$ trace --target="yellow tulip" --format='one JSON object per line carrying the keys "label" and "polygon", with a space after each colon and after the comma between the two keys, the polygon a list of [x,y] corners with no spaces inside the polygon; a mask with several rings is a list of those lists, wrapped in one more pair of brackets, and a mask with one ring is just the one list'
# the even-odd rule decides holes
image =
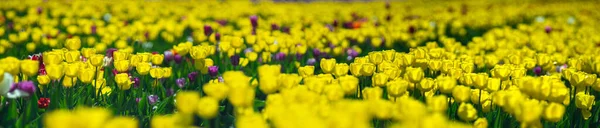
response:
{"label": "yellow tulip", "polygon": [[113,59],[116,63],[116,61],[124,60],[128,60],[130,54],[128,52],[120,50],[116,50],[118,51],[114,51],[113,54]]}
{"label": "yellow tulip", "polygon": [[387,90],[388,94],[394,97],[399,97],[403,95],[407,90],[410,83],[408,81],[401,79],[396,79],[398,80],[394,80],[387,83]]}
{"label": "yellow tulip", "polygon": [[78,77],[81,82],[87,84],[91,83],[95,76],[95,69],[91,68],[85,68],[87,69],[80,70],[79,73],[79,77]]}
{"label": "yellow tulip", "polygon": [[62,85],[67,88],[69,88],[73,86],[74,84],[74,82],[76,78],[72,77],[65,76],[62,80]]}
{"label": "yellow tulip", "polygon": [[377,74],[373,75],[372,80],[372,86],[385,87],[386,84],[388,80],[388,76],[386,74],[382,73],[375,73]]}
{"label": "yellow tulip", "polygon": [[334,69],[333,74],[338,77],[342,76],[347,75],[349,68],[349,66],[345,63],[339,63],[335,65]]}
{"label": "yellow tulip", "polygon": [[345,93],[342,87],[338,84],[332,84],[330,85],[326,85],[323,90],[324,95],[326,96],[328,100],[332,101],[336,101],[342,99],[343,99]]}
{"label": "yellow tulip", "polygon": [[65,43],[65,47],[70,50],[74,51],[79,49],[81,46],[81,40],[78,38],[70,38],[72,39],[67,39]]}
{"label": "yellow tulip", "polygon": [[228,97],[229,101],[233,106],[238,107],[248,107],[252,105],[253,105],[255,95],[255,91],[254,89],[249,87],[250,86],[241,86],[238,88],[233,88],[231,89]]}
{"label": "yellow tulip", "polygon": [[27,76],[30,76],[37,75],[39,68],[39,62],[36,60],[22,60],[20,64],[20,69],[23,74]]}
{"label": "yellow tulip", "polygon": [[172,68],[170,67],[165,67],[161,69],[163,70],[162,74],[162,77],[165,78],[171,77],[172,73]]}
{"label": "yellow tulip", "polygon": [[81,51],[82,56],[86,58],[89,58],[93,55],[97,53],[95,48],[83,48]]}
{"label": "yellow tulip", "polygon": [[377,64],[375,65],[382,63],[384,58],[382,54],[383,53],[377,52],[370,52],[368,56],[369,57],[369,61],[372,63]]}
{"label": "yellow tulip", "polygon": [[361,76],[362,64],[363,63],[350,63],[349,68],[352,75],[357,76]]}
{"label": "yellow tulip", "polygon": [[130,64],[129,61],[125,60],[118,60],[120,61],[115,61],[114,64],[115,69],[119,72],[122,73],[127,72],[129,69]]}
{"label": "yellow tulip", "polygon": [[96,55],[91,55],[90,59],[89,60],[90,63],[94,66],[99,67],[97,66],[102,66],[103,64],[104,59],[104,55],[98,54],[94,54]]}
{"label": "yellow tulip", "polygon": [[255,52],[248,52],[247,54],[246,52],[246,57],[251,61],[249,62],[253,62],[257,60],[258,56],[259,55]]}
{"label": "yellow tulip", "polygon": [[485,73],[479,73],[470,77],[472,78],[474,87],[478,88],[479,89],[483,89],[487,87],[487,81],[488,77],[487,75],[489,74]]}
{"label": "yellow tulip", "polygon": [[197,103],[197,107],[196,109],[199,116],[204,119],[211,119],[215,117],[219,111],[219,100],[211,97],[203,97],[199,99]]}
{"label": "yellow tulip", "polygon": [[429,60],[428,65],[429,68],[434,71],[439,71],[441,69],[442,65],[442,61],[438,60]]}
{"label": "yellow tulip", "polygon": [[46,67],[46,71],[51,80],[57,80],[61,78],[64,74],[63,65],[61,64],[50,64],[52,65],[47,65]]}
{"label": "yellow tulip", "polygon": [[162,64],[164,59],[164,55],[160,54],[155,54],[151,56],[151,61],[154,65],[158,65]]}
{"label": "yellow tulip", "polygon": [[151,64],[149,63],[138,63],[136,66],[136,72],[137,70],[138,74],[143,75],[147,75],[149,72],[151,68]]}
{"label": "yellow tulip", "polygon": [[129,90],[131,87],[132,81],[130,79],[128,74],[126,73],[120,73],[115,76],[115,81],[117,84],[119,88],[119,89],[124,90]]}
{"label": "yellow tulip", "polygon": [[161,68],[155,67],[157,68],[151,68],[149,72],[150,72],[151,77],[156,79],[161,78],[163,78],[164,70]]}
{"label": "yellow tulip", "polygon": [[416,83],[420,82],[423,77],[424,77],[424,73],[422,69],[418,68],[407,67],[406,69],[405,78],[406,78],[412,83]]}
{"label": "yellow tulip", "polygon": [[552,102],[550,102],[546,107],[544,110],[543,118],[551,122],[558,122],[563,119],[563,116],[566,110],[565,106],[561,104]]}
{"label": "yellow tulip", "polygon": [[464,120],[465,121],[472,121],[476,119],[477,119],[477,111],[473,106],[472,104],[468,103],[461,103],[458,108],[457,113],[460,119]]}
{"label": "yellow tulip", "polygon": [[474,122],[473,126],[474,124],[474,128],[488,128],[488,122],[486,118],[479,118]]}
{"label": "yellow tulip", "polygon": [[218,100],[221,100],[225,98],[229,95],[229,92],[230,88],[226,85],[223,83],[207,83],[202,87],[204,92],[209,96],[214,98]]}
{"label": "yellow tulip", "polygon": [[340,84],[345,93],[345,94],[350,95],[357,93],[358,83],[359,85],[359,79],[354,76],[346,75],[347,76],[343,76],[339,78],[338,79]]}
{"label": "yellow tulip", "polygon": [[444,95],[438,95],[426,99],[426,102],[429,109],[430,110],[434,112],[436,112],[445,113],[448,107],[448,97]]}
{"label": "yellow tulip", "polygon": [[370,100],[377,100],[382,99],[383,93],[383,89],[378,87],[367,87],[362,90],[363,98],[363,99]]}
{"label": "yellow tulip", "polygon": [[419,83],[417,87],[423,92],[425,92],[429,91],[434,88],[435,84],[435,81],[431,78],[424,78],[426,79],[422,79]]}
{"label": "yellow tulip", "polygon": [[459,102],[465,102],[469,101],[471,96],[470,97],[471,92],[469,87],[463,86],[458,86],[454,87],[454,88],[452,92],[452,95],[455,100]]}
{"label": "yellow tulip", "polygon": [[175,105],[178,111],[179,112],[185,114],[190,114],[196,111],[198,101],[200,100],[200,96],[198,92],[192,91],[181,91],[177,93],[175,99]]}
{"label": "yellow tulip", "polygon": [[328,59],[322,58],[320,64],[321,70],[322,68],[323,73],[332,73],[336,64],[336,60],[334,59]]}
{"label": "yellow tulip", "polygon": [[440,92],[446,94],[451,94],[453,89],[456,85],[456,80],[450,77],[437,77],[435,81],[436,85],[439,89]]}
{"label": "yellow tulip", "polygon": [[302,67],[299,67],[298,70],[298,74],[302,76],[303,77],[308,77],[313,75],[314,73],[314,66],[306,66]]}
{"label": "yellow tulip", "polygon": [[576,100],[576,106],[577,108],[581,108],[583,110],[591,110],[593,105],[595,104],[595,96],[586,94],[584,92],[580,92],[575,95]]}
{"label": "yellow tulip", "polygon": [[360,72],[361,76],[369,76],[373,75],[374,72],[376,68],[374,64],[372,63],[363,63],[365,64],[360,64],[363,66],[359,69],[361,69]]}
{"label": "yellow tulip", "polygon": [[80,52],[78,51],[67,51],[65,54],[65,61],[69,63],[73,63],[74,62],[79,61],[80,57]]}
{"label": "yellow tulip", "polygon": [[39,75],[37,78],[39,84],[42,85],[46,85],[50,82],[50,78],[46,75]]}

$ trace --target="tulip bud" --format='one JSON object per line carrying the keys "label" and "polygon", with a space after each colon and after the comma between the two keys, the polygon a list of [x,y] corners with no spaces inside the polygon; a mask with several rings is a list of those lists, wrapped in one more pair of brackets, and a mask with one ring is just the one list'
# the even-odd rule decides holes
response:
{"label": "tulip bud", "polygon": [[473,81],[474,86],[479,89],[483,89],[487,87],[487,80],[488,78],[487,73],[479,73],[475,75],[474,75],[471,77]]}
{"label": "tulip bud", "polygon": [[438,71],[440,70],[442,65],[442,61],[438,60],[429,60],[428,65],[429,68],[434,71]]}
{"label": "tulip bud", "polygon": [[92,65],[97,67],[103,65],[104,57],[105,56],[100,54],[96,54],[94,55],[90,55],[92,56],[88,58],[90,58],[89,61]]}
{"label": "tulip bud", "polygon": [[382,51],[384,60],[388,61],[389,62],[393,62],[395,58],[396,51],[392,49],[390,50],[386,50]]}
{"label": "tulip bud", "polygon": [[76,81],[76,78],[72,77],[65,76],[62,80],[62,84],[65,88],[69,88],[73,86],[74,85],[74,81]]}

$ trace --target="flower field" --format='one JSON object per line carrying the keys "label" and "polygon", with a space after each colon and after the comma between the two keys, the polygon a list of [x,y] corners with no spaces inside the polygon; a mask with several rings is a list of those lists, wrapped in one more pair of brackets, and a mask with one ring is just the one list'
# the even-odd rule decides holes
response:
{"label": "flower field", "polygon": [[491,128],[596,128],[600,127],[600,100],[595,98],[600,95],[600,1],[539,1],[535,0],[515,1],[428,1],[284,2],[262,1],[68,1],[26,0],[0,2],[0,128],[44,127],[53,128],[257,128],[459,128],[467,127]]}

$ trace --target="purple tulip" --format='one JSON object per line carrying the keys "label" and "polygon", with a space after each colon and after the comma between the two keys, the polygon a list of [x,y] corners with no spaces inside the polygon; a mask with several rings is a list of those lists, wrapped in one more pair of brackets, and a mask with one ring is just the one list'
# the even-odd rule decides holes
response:
{"label": "purple tulip", "polygon": [[541,73],[542,75],[542,68],[538,66],[534,68],[534,73],[539,76]]}
{"label": "purple tulip", "polygon": [[133,82],[133,87],[135,88],[139,87],[140,83],[140,79],[138,77],[134,77],[132,78],[131,78]]}
{"label": "purple tulip", "polygon": [[307,65],[314,65],[316,63],[316,59],[314,58],[309,58],[307,61]]}
{"label": "purple tulip", "polygon": [[96,34],[97,26],[96,25],[92,25],[91,28],[91,32],[92,34]]}
{"label": "purple tulip", "polygon": [[410,34],[414,34],[416,32],[416,28],[414,26],[410,25],[408,29],[408,31]]}
{"label": "purple tulip", "polygon": [[545,32],[548,33],[549,33],[553,30],[552,29],[550,26],[546,26],[545,28]]}
{"label": "purple tulip", "polygon": [[189,72],[188,77],[189,81],[195,81],[196,78],[198,74],[199,73],[195,71],[190,73]]}
{"label": "purple tulip", "polygon": [[231,57],[230,58],[231,64],[234,66],[238,66],[239,65],[240,57],[239,55],[235,55]]}
{"label": "purple tulip", "polygon": [[302,54],[298,53],[296,53],[296,60],[301,60],[303,56]]}
{"label": "purple tulip", "polygon": [[213,77],[217,76],[218,72],[218,66],[212,66],[208,67],[209,76],[210,75]]}
{"label": "purple tulip", "polygon": [[174,55],[172,51],[170,50],[168,50],[164,52],[164,57],[166,62],[168,62],[174,60]]}
{"label": "purple tulip", "polygon": [[16,88],[25,92],[29,93],[30,95],[35,93],[36,89],[35,87],[36,87],[32,81],[23,81],[18,83]]}
{"label": "purple tulip", "polygon": [[166,90],[167,97],[168,96],[172,96],[174,93],[174,89],[172,88],[170,88]]}
{"label": "purple tulip", "polygon": [[290,34],[290,28],[289,27],[283,26],[281,29],[281,31],[285,33]]}
{"label": "purple tulip", "polygon": [[40,14],[41,14],[43,10],[42,7],[38,7],[37,9],[37,13]]}
{"label": "purple tulip", "polygon": [[255,15],[251,16],[250,17],[250,21],[253,28],[256,28],[258,25],[258,17]]}
{"label": "purple tulip", "polygon": [[176,55],[174,55],[174,59],[175,63],[180,64],[182,61],[182,56],[178,54]]}
{"label": "purple tulip", "polygon": [[210,36],[213,32],[213,31],[212,27],[208,25],[204,25],[204,32],[205,36]]}
{"label": "purple tulip", "polygon": [[314,48],[312,52],[313,52],[313,56],[316,57],[318,57],[321,53],[319,49]]}
{"label": "purple tulip", "polygon": [[114,51],[118,51],[117,50],[116,48],[110,48],[106,50],[106,56],[109,57],[113,57],[113,55]]}
{"label": "purple tulip", "polygon": [[337,27],[339,23],[338,20],[334,20],[332,24],[334,27]]}
{"label": "purple tulip", "polygon": [[226,20],[217,20],[216,22],[222,26],[223,26],[227,25],[228,21]]}
{"label": "purple tulip", "polygon": [[220,41],[221,35],[220,33],[216,32],[215,35],[215,39],[216,41]]}
{"label": "purple tulip", "polygon": [[281,61],[285,59],[286,55],[284,53],[280,52],[276,54],[275,57],[276,60]]}
{"label": "purple tulip", "polygon": [[358,56],[358,52],[355,50],[350,48],[346,50],[348,51],[347,52],[348,56],[354,57],[353,58]]}
{"label": "purple tulip", "polygon": [[135,98],[137,104],[138,103],[141,101],[141,98]]}
{"label": "purple tulip", "polygon": [[271,23],[271,27],[273,31],[278,30],[280,30],[280,27],[276,24],[273,23],[272,25]]}
{"label": "purple tulip", "polygon": [[334,31],[334,26],[333,26],[329,24],[325,26],[330,30],[328,31],[332,32]]}
{"label": "purple tulip", "polygon": [[157,101],[158,103],[159,97],[155,95],[154,95],[150,95],[146,98],[148,98],[148,102],[150,105],[154,105]]}
{"label": "purple tulip", "polygon": [[180,79],[176,79],[176,84],[177,84],[179,88],[183,88],[186,82],[185,78],[178,78]]}

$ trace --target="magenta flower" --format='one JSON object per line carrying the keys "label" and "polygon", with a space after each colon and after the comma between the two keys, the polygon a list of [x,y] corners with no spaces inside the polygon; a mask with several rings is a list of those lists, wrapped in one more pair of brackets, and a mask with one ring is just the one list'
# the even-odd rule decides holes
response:
{"label": "magenta flower", "polygon": [[253,28],[256,28],[258,25],[258,17],[255,15],[251,16],[250,17],[250,21]]}
{"label": "magenta flower", "polygon": [[189,81],[195,81],[196,77],[198,76],[198,72],[195,71],[190,73],[189,72],[188,77]]}
{"label": "magenta flower", "polygon": [[209,76],[210,75],[213,77],[217,76],[218,72],[218,66],[212,66],[208,67]]}
{"label": "magenta flower", "polygon": [[205,36],[210,36],[213,32],[213,30],[211,26],[207,25],[205,25],[204,28],[204,32]]}
{"label": "magenta flower", "polygon": [[159,98],[158,96],[154,95],[150,95],[146,98],[148,98],[148,103],[151,105],[153,105],[158,102]]}

